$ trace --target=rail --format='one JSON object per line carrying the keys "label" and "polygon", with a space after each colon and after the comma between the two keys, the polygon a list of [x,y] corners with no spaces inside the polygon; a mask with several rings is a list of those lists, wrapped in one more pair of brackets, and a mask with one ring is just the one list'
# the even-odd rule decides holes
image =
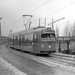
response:
{"label": "rail", "polygon": [[75,55],[72,55],[60,53],[52,53],[51,56],[56,57],[58,57],[66,59],[74,60],[75,62]]}

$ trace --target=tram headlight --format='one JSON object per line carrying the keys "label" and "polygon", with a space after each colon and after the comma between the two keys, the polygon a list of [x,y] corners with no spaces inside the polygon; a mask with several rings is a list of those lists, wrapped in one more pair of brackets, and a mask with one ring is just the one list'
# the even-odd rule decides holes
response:
{"label": "tram headlight", "polygon": [[33,42],[32,45],[34,44]]}
{"label": "tram headlight", "polygon": [[47,46],[50,48],[51,48],[51,45]]}
{"label": "tram headlight", "polygon": [[41,44],[42,47],[44,47],[44,44]]}

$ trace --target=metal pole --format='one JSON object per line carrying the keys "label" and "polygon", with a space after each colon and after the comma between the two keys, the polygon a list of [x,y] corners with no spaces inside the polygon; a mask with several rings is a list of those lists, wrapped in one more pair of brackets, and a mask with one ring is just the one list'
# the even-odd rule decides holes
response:
{"label": "metal pole", "polygon": [[39,19],[39,28],[40,26],[40,17]]}
{"label": "metal pole", "polygon": [[0,42],[1,40],[1,19],[3,18],[0,18]]}
{"label": "metal pole", "polygon": [[25,16],[23,14],[23,21],[25,28],[26,30],[27,28],[25,22]]}
{"label": "metal pole", "polygon": [[45,22],[44,26],[46,27],[46,19],[45,17]]}
{"label": "metal pole", "polygon": [[52,24],[52,28],[54,29],[54,24],[53,26],[54,23],[59,21],[63,19],[65,19],[65,17],[59,19],[55,21],[54,21],[52,17],[52,23],[47,24],[49,25]]}
{"label": "metal pole", "polygon": [[54,26],[53,19],[52,17],[52,28],[54,31]]}
{"label": "metal pole", "polygon": [[69,47],[69,43],[70,43],[68,39],[67,41],[67,49],[68,53],[67,51],[68,55],[70,52]]}
{"label": "metal pole", "polygon": [[61,52],[61,41],[59,41],[59,52]]}
{"label": "metal pole", "polygon": [[[31,22],[30,23],[28,22],[30,21],[31,17],[33,17],[32,15],[23,15],[23,20],[25,28],[26,30],[27,28],[27,24],[29,23],[29,29],[30,28]],[[29,19],[27,23],[25,23],[25,17],[30,17],[30,19]]]}

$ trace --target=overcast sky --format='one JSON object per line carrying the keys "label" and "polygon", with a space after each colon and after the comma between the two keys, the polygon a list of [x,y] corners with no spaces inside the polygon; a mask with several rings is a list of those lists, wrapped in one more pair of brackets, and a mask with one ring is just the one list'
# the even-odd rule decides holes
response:
{"label": "overcast sky", "polygon": [[38,26],[39,23],[38,22],[39,17],[41,20],[41,26],[44,22],[44,18],[46,17],[47,21],[47,24],[51,22],[53,17],[55,19],[53,20],[61,19],[59,18],[65,17],[65,19],[55,23],[54,25],[56,28],[56,24],[59,28],[60,30],[60,35],[62,35],[61,31],[62,32],[65,25],[68,21],[69,21],[72,25],[74,21],[75,23],[75,0],[0,0],[0,17],[2,17],[2,22],[1,20],[2,26],[2,35],[8,36],[10,30],[12,30],[14,32],[21,31],[19,30],[24,30],[25,28],[23,24],[23,16],[21,15],[33,15],[32,22],[33,20],[32,27],[37,26]]}

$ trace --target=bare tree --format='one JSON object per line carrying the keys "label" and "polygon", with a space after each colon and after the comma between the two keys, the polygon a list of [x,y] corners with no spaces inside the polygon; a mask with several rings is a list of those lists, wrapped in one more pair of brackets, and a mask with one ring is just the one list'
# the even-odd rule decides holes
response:
{"label": "bare tree", "polygon": [[75,22],[73,23],[72,32],[72,36],[75,36]]}
{"label": "bare tree", "polygon": [[67,22],[64,29],[64,34],[63,32],[64,36],[69,36],[70,34],[70,24],[71,23]]}

